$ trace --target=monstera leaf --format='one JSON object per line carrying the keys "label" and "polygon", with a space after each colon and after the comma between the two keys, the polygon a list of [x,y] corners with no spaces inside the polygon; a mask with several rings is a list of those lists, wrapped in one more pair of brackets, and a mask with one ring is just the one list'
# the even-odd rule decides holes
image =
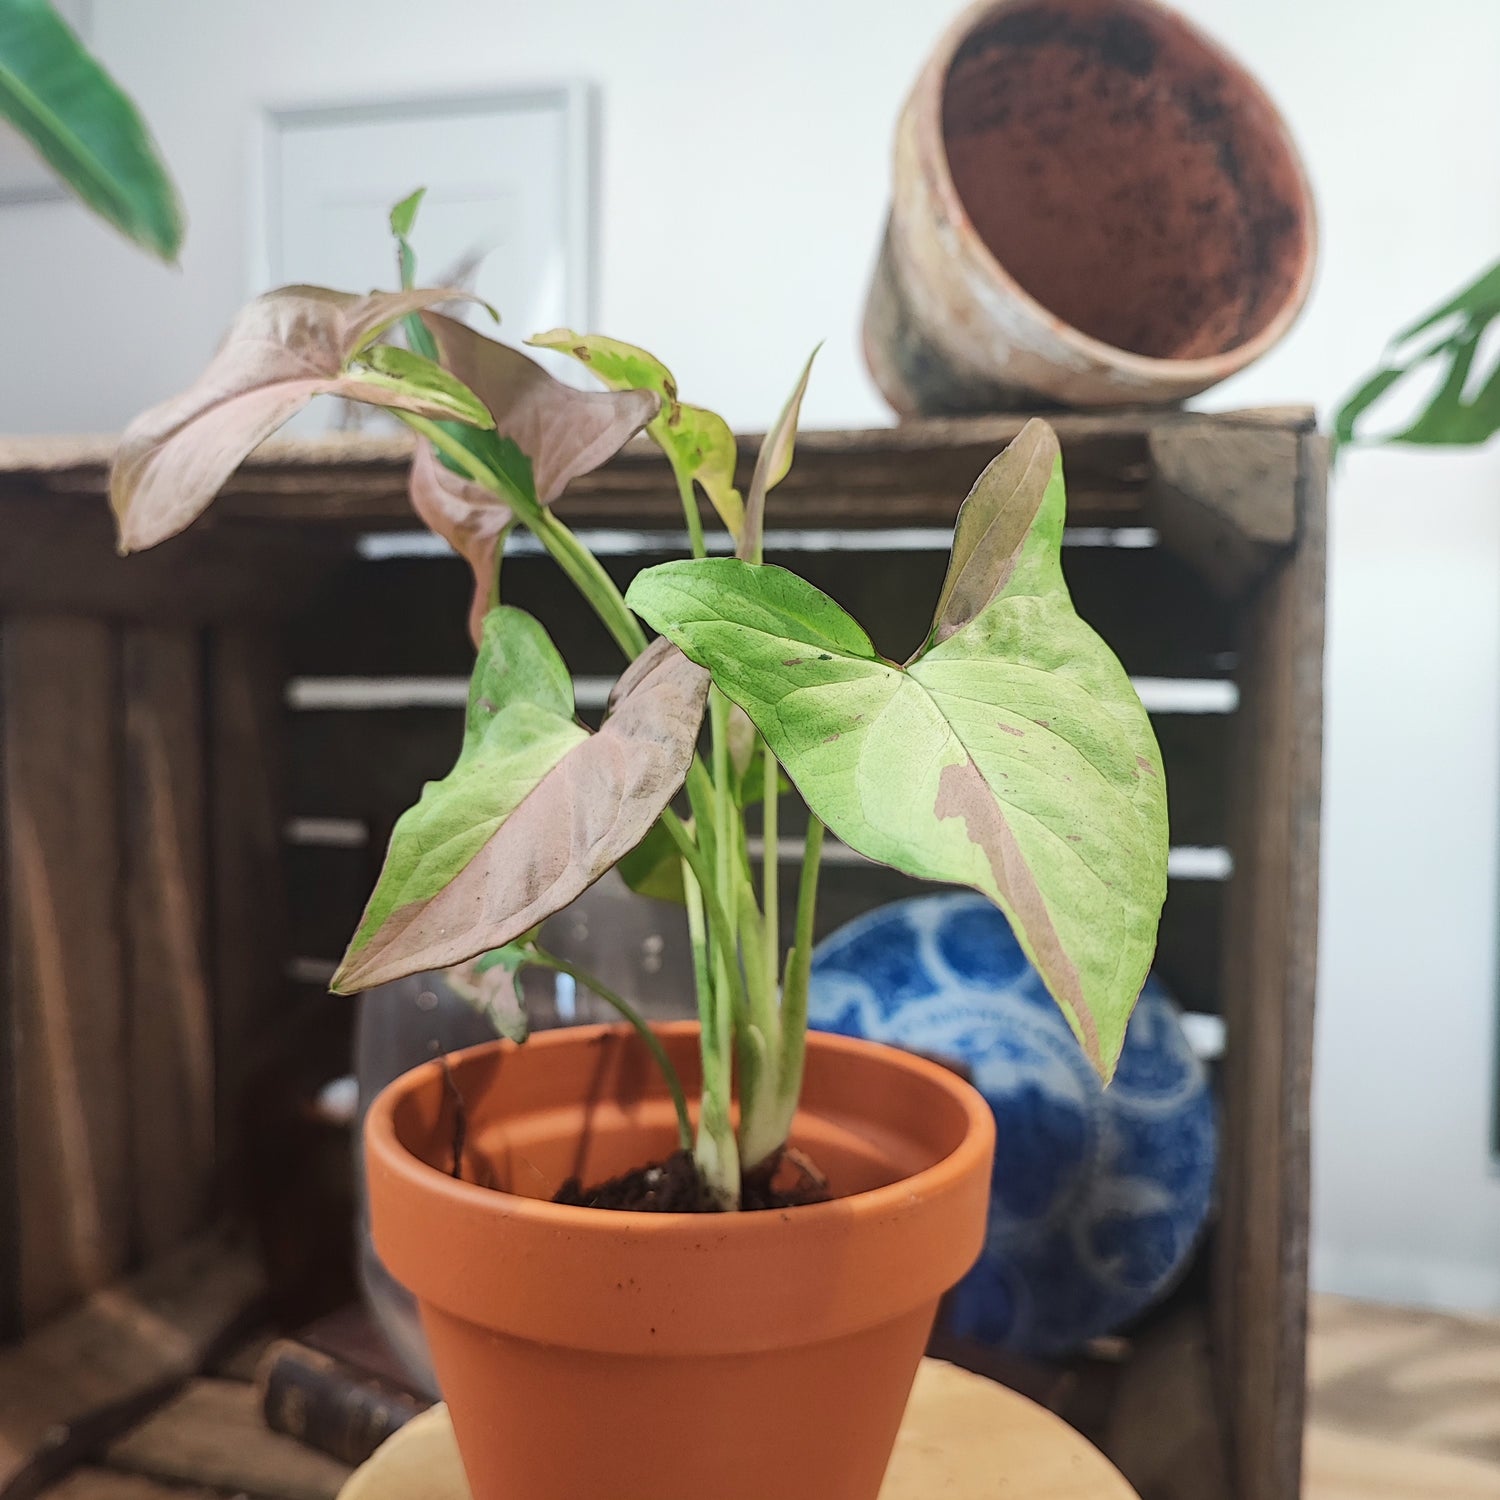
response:
{"label": "monstera leaf", "polygon": [[391,325],[409,313],[467,295],[445,288],[359,295],[294,285],[265,294],[242,309],[220,349],[198,380],[180,395],[145,412],[126,428],[111,472],[111,497],[123,552],[152,546],[187,527],[208,505],[231,474],[255,447],[321,393],[353,400],[481,426],[492,425],[488,411],[451,375],[409,351],[387,351],[374,357],[374,368],[354,370],[352,363]]}
{"label": "monstera leaf", "polygon": [[744,501],[733,483],[738,452],[732,430],[717,413],[680,402],[674,377],[664,364],[642,349],[601,335],[581,335],[569,329],[557,329],[528,340],[532,346],[564,352],[590,368],[606,385],[616,390],[650,390],[661,396],[662,408],[647,428],[682,481],[699,483],[728,531],[738,540],[742,532]]}
{"label": "monstera leaf", "polygon": [[1001,906],[1101,1076],[1110,1077],[1153,952],[1167,869],[1166,802],[1160,757],[1145,713],[1117,659],[1074,612],[1059,568],[1065,499],[1056,439],[1046,425],[1034,422],[978,482],[960,514],[952,563],[928,642],[904,668],[877,656],[864,630],[826,595],[786,570],[726,558],[669,563],[640,574],[627,599],[642,617],[713,673],[716,684],[749,714],[815,814],[856,851],[918,877],[975,887]]}
{"label": "monstera leaf", "polygon": [[541,626],[523,611],[501,606],[487,615],[470,693],[463,747],[452,773],[430,786],[395,826],[384,870],[332,988],[349,993],[423,970],[451,967],[484,951],[505,946],[566,905],[639,843],[681,786],[691,763],[707,692],[708,675],[665,641],[657,641],[620,677],[599,732],[592,734],[577,722],[568,670]]}

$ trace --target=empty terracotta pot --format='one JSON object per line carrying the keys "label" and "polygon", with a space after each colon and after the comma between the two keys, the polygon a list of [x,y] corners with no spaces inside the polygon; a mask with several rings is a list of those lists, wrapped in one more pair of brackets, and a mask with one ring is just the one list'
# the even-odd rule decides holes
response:
{"label": "empty terracotta pot", "polygon": [[1259,86],[1226,52],[1175,13],[1148,0],[980,0],[950,29],[922,71],[897,126],[892,213],[867,304],[864,333],[867,364],[883,393],[901,415],[973,412],[1038,403],[1103,406],[1176,401],[1209,387],[1263,354],[1287,332],[1307,296],[1315,260],[1314,209],[1307,178],[1284,123]]}
{"label": "empty terracotta pot", "polygon": [[[471,1049],[450,1059],[451,1084],[435,1062],[407,1074],[379,1095],[366,1120],[366,1156],[375,1244],[388,1267],[415,1295],[476,1500],[875,1500],[940,1296],[972,1266],[983,1243],[993,1146],[993,1116],[981,1096],[949,1071],[888,1048],[831,1036],[812,1036],[794,1141],[827,1172],[836,1201],[777,1212],[719,1215],[613,1213],[550,1203],[565,1178],[602,1179],[666,1156],[677,1144],[671,1102],[646,1050],[629,1030],[592,1026]],[[691,1095],[698,1085],[697,1025],[683,1022],[659,1031]],[[462,1181],[452,1174],[458,1099],[463,1101]]]}

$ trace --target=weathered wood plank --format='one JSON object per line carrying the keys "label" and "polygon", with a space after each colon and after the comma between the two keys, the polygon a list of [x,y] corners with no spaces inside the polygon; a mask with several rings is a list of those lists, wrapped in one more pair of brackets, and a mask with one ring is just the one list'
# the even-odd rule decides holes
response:
{"label": "weathered wood plank", "polygon": [[257,1387],[232,1381],[199,1378],[142,1423],[110,1445],[107,1455],[111,1466],[162,1480],[204,1486],[278,1500],[333,1500],[351,1471],[349,1466],[265,1427]]}
{"label": "weathered wood plank", "polygon": [[31,1327],[119,1274],[129,1255],[130,1150],[122,938],[119,923],[122,861],[117,792],[120,758],[120,707],[116,638],[103,622],[79,618],[41,616],[8,620],[3,637],[5,821],[10,840],[9,967],[15,1034],[17,1173],[21,1214],[19,1254],[21,1309],[25,1326]]}
{"label": "weathered wood plank", "polygon": [[25,1500],[66,1469],[83,1460],[200,1367],[220,1342],[253,1314],[264,1292],[258,1261],[247,1251],[211,1234],[179,1247],[128,1282],[101,1292],[14,1347],[0,1351],[0,1494],[11,1500]]}
{"label": "weathered wood plank", "polygon": [[307,602],[323,576],[347,553],[353,538],[223,522],[217,515],[156,548],[122,558],[117,552],[113,524],[101,500],[61,498],[33,487],[22,493],[7,492],[0,480],[0,503],[5,519],[7,546],[0,554],[0,609],[11,611],[61,611],[185,625],[226,618],[275,619]]}
{"label": "weathered wood plank", "polygon": [[[805,432],[799,439],[797,465],[770,499],[770,524],[874,526],[928,524],[949,520],[983,466],[1019,431],[1026,418],[1018,415],[929,420],[855,432]],[[228,482],[218,516],[373,527],[410,524],[404,474],[410,439],[356,436],[268,442]],[[1049,414],[1062,439],[1075,523],[1139,525],[1147,470],[1144,434],[1169,427],[1238,426],[1306,431],[1313,425],[1313,412],[1302,407],[1222,414],[1157,409]],[[638,440],[609,465],[572,485],[563,507],[572,523],[674,526],[680,511],[660,455]],[[25,484],[58,496],[102,496],[112,444],[104,439],[31,440],[0,443],[0,498]],[[741,480],[747,482],[760,436],[739,437]]]}
{"label": "weathered wood plank", "polygon": [[128,628],[124,635],[126,916],[129,934],[129,1039],[135,1247],[148,1260],[203,1225],[209,1213],[214,1160],[214,1063],[206,934],[206,745],[202,639],[191,630],[141,626]]}
{"label": "weathered wood plank", "polygon": [[[472,584],[467,566],[454,557],[350,560],[331,577],[290,635],[288,666],[293,675],[468,675],[474,658],[465,623]],[[1077,608],[1134,674],[1152,677],[1224,677],[1232,670],[1235,635],[1232,611],[1186,564],[1164,548],[1073,546],[1064,548],[1063,568]],[[883,654],[903,661],[924,639],[948,560],[943,550],[883,551],[768,552],[767,561],[790,567],[824,590],[859,619]],[[516,555],[505,562],[502,580],[505,601],[530,612],[541,621],[574,671],[586,675],[617,673],[621,653],[549,558]],[[606,568],[623,588],[640,569],[670,556],[665,553],[605,559]]]}
{"label": "weathered wood plank", "polygon": [[211,925],[215,1021],[216,1131],[220,1161],[234,1160],[245,1084],[287,1002],[283,977],[287,958],[284,871],[282,859],[285,737],[280,640],[250,628],[231,627],[212,632],[209,643],[210,814],[213,884]]}
{"label": "weathered wood plank", "polygon": [[1219,1398],[1227,1420],[1236,1500],[1285,1500],[1299,1491],[1304,1389],[1309,1167],[1309,1104],[1316,963],[1326,521],[1324,489],[1327,450],[1320,438],[1303,440],[1299,489],[1300,545],[1247,605],[1240,738],[1233,813],[1236,875],[1229,892],[1223,990],[1228,1036],[1224,1071],[1223,1211],[1215,1292]]}

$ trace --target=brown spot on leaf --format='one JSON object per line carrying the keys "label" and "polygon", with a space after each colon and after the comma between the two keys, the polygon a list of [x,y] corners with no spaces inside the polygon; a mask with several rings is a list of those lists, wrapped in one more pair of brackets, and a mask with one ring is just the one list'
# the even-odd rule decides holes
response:
{"label": "brown spot on leaf", "polygon": [[823,741],[824,744],[832,743],[840,740],[843,732],[837,731],[825,737]]}
{"label": "brown spot on leaf", "polygon": [[1024,737],[1024,730],[1000,721],[996,726],[1004,733],[1017,737]]}
{"label": "brown spot on leaf", "polygon": [[797,657],[799,658],[784,659],[780,664],[785,667],[793,667],[801,665],[805,662],[806,658]]}
{"label": "brown spot on leaf", "polygon": [[1137,755],[1137,763],[1141,770],[1148,774],[1155,776],[1156,772],[1152,764],[1146,757]]}

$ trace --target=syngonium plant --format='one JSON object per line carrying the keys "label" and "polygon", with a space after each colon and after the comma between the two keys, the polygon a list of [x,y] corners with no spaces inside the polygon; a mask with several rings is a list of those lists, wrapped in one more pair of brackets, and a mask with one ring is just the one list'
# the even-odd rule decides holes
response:
{"label": "syngonium plant", "polygon": [[[1108,1080],[1152,957],[1166,880],[1166,802],[1161,758],[1146,714],[1117,658],[1075,613],[1059,566],[1066,496],[1057,438],[1035,419],[981,475],[958,513],[950,563],[926,637],[904,664],[880,657],[862,626],[812,583],[763,559],[765,500],[790,467],[807,368],[763,443],[746,493],[734,487],[735,441],[721,417],[682,402],[670,371],[640,348],[562,329],[530,341],[580,360],[606,389],[576,391],[523,354],[436,310],[455,292],[411,289],[413,196],[394,211],[404,290],[360,296],[307,287],[282,288],[249,304],[199,382],[128,429],[111,480],[123,548],[150,547],[190,524],[252,448],[318,392],[391,409],[420,435],[409,486],[415,512],[473,565],[475,664],[459,758],[397,823],[379,881],[332,986],[349,993],[425,970],[461,967],[467,992],[515,1002],[514,973],[527,962],[565,969],[615,1003],[651,1042],[650,1030],[620,997],[540,947],[535,930],[613,866],[637,889],[684,904],[701,1022],[703,1084],[695,1138],[687,1102],[660,1049],[683,1135],[716,1202],[734,1208],[744,1171],[775,1168],[801,1091],[818,870],[826,829],[862,855],[926,880],[974,887],[1001,907],[1095,1068]],[[602,463],[642,429],[662,448],[681,497],[692,555],[643,570],[623,593],[551,507],[570,480]],[[516,525],[531,531],[609,631],[627,662],[597,732],[578,722],[569,670],[539,621],[503,600],[504,539]],[[796,794],[809,808],[793,932],[782,940],[776,852],[781,800]],[[734,556],[707,556],[698,490],[734,541]],[[758,882],[749,857],[745,810],[761,803],[766,855]]]}

